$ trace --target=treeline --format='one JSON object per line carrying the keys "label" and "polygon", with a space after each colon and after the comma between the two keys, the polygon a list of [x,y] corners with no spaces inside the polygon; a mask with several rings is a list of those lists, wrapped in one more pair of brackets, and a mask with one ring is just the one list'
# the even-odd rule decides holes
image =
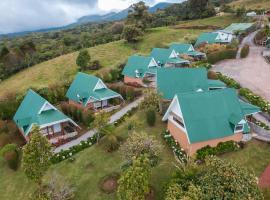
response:
{"label": "treeline", "polygon": [[22,37],[6,38],[2,38],[0,41],[0,80],[7,78],[23,69],[39,63],[45,61],[52,59],[58,56],[79,50],[83,48],[88,48],[97,45],[121,39],[123,24],[119,22],[110,23],[96,24],[87,24],[78,26],[70,29],[58,31],[54,31],[42,33],[33,33]]}

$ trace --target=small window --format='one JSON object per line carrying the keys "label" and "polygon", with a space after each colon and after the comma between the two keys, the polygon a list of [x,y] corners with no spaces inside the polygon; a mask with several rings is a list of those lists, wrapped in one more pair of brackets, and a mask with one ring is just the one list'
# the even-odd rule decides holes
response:
{"label": "small window", "polygon": [[235,132],[238,132],[243,130],[243,125],[242,124],[238,124],[235,128]]}
{"label": "small window", "polygon": [[177,118],[173,116],[173,120],[178,124],[184,128],[184,124],[182,119],[181,118]]}

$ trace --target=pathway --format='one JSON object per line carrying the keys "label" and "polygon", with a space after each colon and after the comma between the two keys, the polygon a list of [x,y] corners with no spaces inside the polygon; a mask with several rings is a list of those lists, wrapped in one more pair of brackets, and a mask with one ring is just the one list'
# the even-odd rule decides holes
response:
{"label": "pathway", "polygon": [[[54,148],[54,153],[58,153],[62,150],[67,150],[71,147],[79,144],[83,141],[87,141],[87,139],[93,136],[96,132],[96,130],[90,130],[84,134],[76,139],[69,142],[60,146],[55,149]],[[143,97],[140,97],[140,98],[129,104],[111,116],[109,123],[113,123],[119,119],[123,116],[129,111],[133,108],[137,107],[143,99]]]}
{"label": "pathway", "polygon": [[253,39],[255,35],[257,33],[255,32],[249,35],[245,38],[239,48],[245,44],[250,44],[250,51],[248,57],[243,59],[238,58],[236,59],[225,60],[218,63],[213,67],[213,70],[221,73],[230,77],[234,79],[238,82],[244,87],[248,88],[269,101],[270,101],[270,66],[265,60],[262,56],[263,47],[254,46]]}

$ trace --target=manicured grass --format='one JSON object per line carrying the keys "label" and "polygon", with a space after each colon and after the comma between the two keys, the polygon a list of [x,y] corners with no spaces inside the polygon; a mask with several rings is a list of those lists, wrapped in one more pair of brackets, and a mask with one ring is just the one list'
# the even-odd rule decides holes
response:
{"label": "manicured grass", "polygon": [[[134,53],[148,55],[153,47],[164,47],[173,42],[183,42],[185,37],[195,38],[202,32],[207,30],[199,30],[177,29],[173,27],[163,27],[149,30],[144,37],[141,42],[135,45],[130,45],[123,41],[118,41],[89,48],[89,51],[93,60],[99,60],[104,68],[111,68],[116,66],[121,63],[125,62],[128,57]],[[18,93],[23,92],[31,87],[40,88],[48,86],[65,80],[72,79],[77,72],[77,68],[75,62],[78,52],[75,52],[55,58],[24,70],[14,75],[8,79],[0,83],[0,99],[9,93]],[[200,20],[185,22],[185,24],[190,24],[219,25],[225,26],[236,20],[233,16],[216,17]]]}
{"label": "manicured grass", "polygon": [[[106,143],[104,138],[100,143],[81,152],[75,156],[75,162],[65,161],[51,167],[45,178],[45,182],[49,181],[51,176],[53,176],[55,172],[63,176],[66,181],[74,186],[76,193],[75,199],[80,200],[107,200],[116,199],[115,194],[105,194],[101,192],[98,186],[100,179],[105,176],[114,172],[121,172],[121,168],[123,161],[119,152],[108,153],[106,150]],[[162,130],[166,130],[166,124],[160,122],[161,119],[159,115],[156,122],[158,122],[155,127],[151,128],[146,125],[144,114],[140,111],[133,116],[116,129],[118,135],[125,139],[130,133],[127,128],[130,122],[137,122],[136,127],[136,131],[144,131],[149,134],[154,136],[163,144],[162,149],[161,160],[158,166],[154,168],[151,180],[151,183],[155,190],[157,199],[162,199],[163,190],[172,173],[175,168],[173,163],[175,162],[172,152],[165,143],[161,137]],[[27,180],[21,169],[16,172],[9,170],[2,160],[0,163],[0,199],[9,199],[16,200],[27,199],[27,196],[34,190],[34,185]]]}
{"label": "manicured grass", "polygon": [[231,3],[230,4],[230,5],[236,8],[244,6],[245,8],[250,9],[266,9],[264,10],[270,9],[270,1],[268,0],[237,0],[239,1],[235,1]]}

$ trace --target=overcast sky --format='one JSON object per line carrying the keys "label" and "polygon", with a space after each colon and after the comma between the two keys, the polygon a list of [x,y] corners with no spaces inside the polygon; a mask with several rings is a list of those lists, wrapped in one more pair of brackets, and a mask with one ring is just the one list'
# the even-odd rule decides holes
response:
{"label": "overcast sky", "polygon": [[[91,14],[102,14],[109,11],[114,10],[121,10],[126,8],[130,5],[139,1],[140,0],[0,0],[0,33],[7,33],[41,29],[43,28],[54,27],[60,26],[75,22],[79,17]],[[180,0],[146,0],[148,5],[153,5],[159,2],[180,2]]]}

